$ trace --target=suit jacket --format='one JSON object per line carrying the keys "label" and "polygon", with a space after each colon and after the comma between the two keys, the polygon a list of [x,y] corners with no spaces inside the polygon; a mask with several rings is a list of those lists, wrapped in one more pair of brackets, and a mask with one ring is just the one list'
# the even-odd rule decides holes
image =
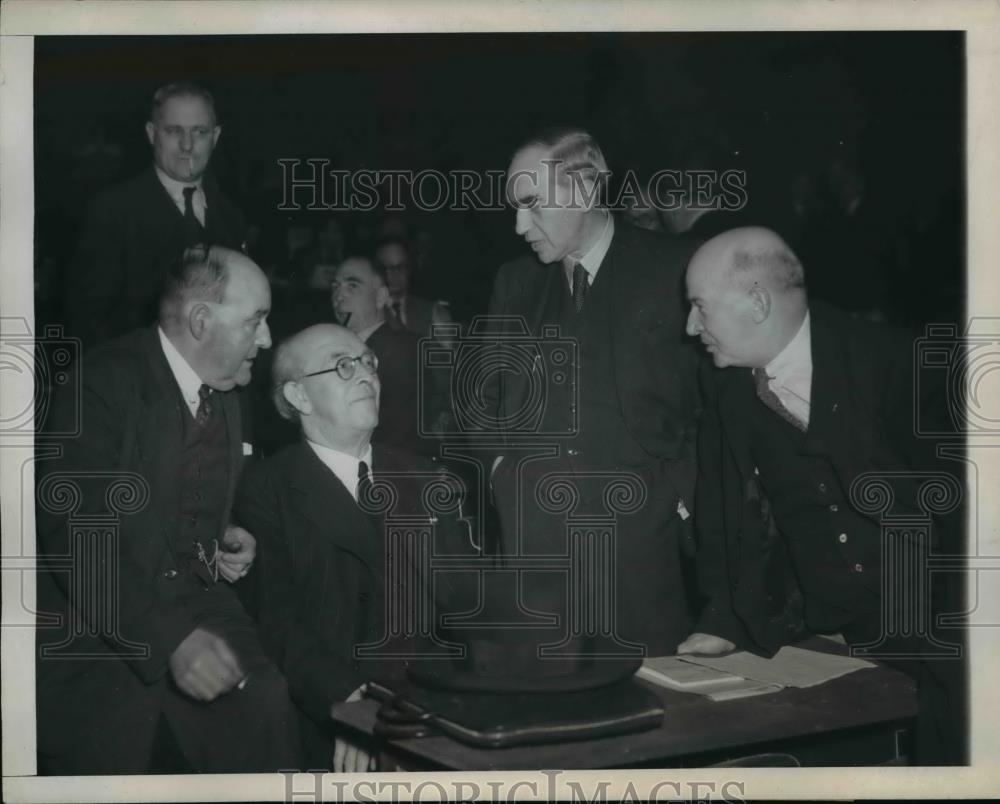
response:
{"label": "suit jacket", "polygon": [[[693,499],[696,427],[699,406],[696,375],[697,355],[685,332],[684,271],[697,243],[679,238],[666,238],[617,220],[613,240],[599,270],[614,280],[611,286],[611,325],[608,333],[614,356],[614,376],[609,378],[617,392],[621,414],[630,433],[651,459],[665,463],[674,495],[690,503]],[[550,289],[565,290],[565,282],[552,282],[552,273],[562,274],[562,264],[544,265],[532,254],[500,267],[489,308],[490,316],[523,316],[532,335],[540,337]],[[518,372],[495,372],[490,376],[497,381],[484,390],[501,419],[521,410],[532,391],[530,377]]]}
{"label": "suit jacket", "polygon": [[[400,661],[357,661],[354,646],[380,639],[384,621],[383,592],[386,584],[383,520],[365,513],[344,486],[304,440],[248,468],[238,490],[236,520],[257,537],[257,614],[264,648],[286,674],[293,700],[316,724],[328,723],[331,704],[345,699],[366,680],[400,668]],[[375,445],[372,462],[376,484],[382,475],[418,471],[436,473],[435,465],[408,452]],[[391,481],[398,492],[394,514],[421,514],[420,480],[400,481],[397,475]],[[437,549],[464,551],[457,532],[444,516],[439,520]]]}
{"label": "suit jacket", "polygon": [[[185,246],[183,217],[151,166],[137,176],[101,194],[95,199],[83,228],[76,256],[67,277],[67,296],[65,304],[71,333],[80,337],[87,348],[155,321],[162,284],[170,264],[180,256]],[[211,244],[240,249],[245,239],[245,223],[241,211],[223,194],[210,176],[206,175],[202,183],[206,199],[205,240]]]}
{"label": "suit jacket", "polygon": [[[187,562],[174,555],[171,536],[178,527],[179,486],[176,474],[185,416],[190,416],[163,353],[155,327],[120,338],[87,355],[68,387],[81,389],[57,398],[52,412],[57,432],[66,431],[78,416],[80,435],[60,439],[61,457],[40,463],[37,505],[39,552],[52,559],[71,554],[69,519],[89,515],[116,516],[118,537],[112,554],[103,556],[101,567],[114,575],[118,629],[114,635],[77,634],[67,652],[78,658],[38,659],[40,746],[63,735],[80,739],[84,728],[103,728],[129,714],[131,731],[119,734],[124,751],[134,744],[151,743],[171,655],[183,639],[213,612],[242,613],[237,597],[226,582],[207,587]],[[67,637],[68,619],[74,610],[69,572],[39,573],[39,608],[63,617],[63,627],[50,630],[40,624],[37,641],[52,645]],[[240,406],[237,393],[215,394],[224,416],[229,448],[228,489],[217,528],[221,542],[243,458]],[[148,502],[142,505],[143,492],[113,494],[107,473],[134,473],[148,489]],[[46,481],[54,472],[73,474],[69,486],[77,490],[74,510],[65,511],[57,488],[50,488]],[[123,658],[131,649],[118,640],[148,648],[147,657]],[[75,610],[87,618],[94,610],[85,603]]]}
{"label": "suit jacket", "polygon": [[[714,369],[706,360],[701,373],[704,409],[699,435],[699,471],[697,489],[698,574],[708,603],[695,630],[724,637],[744,648],[770,655],[802,630],[802,599],[783,539],[768,516],[750,449],[750,409],[758,404],[751,369]],[[914,436],[913,340],[896,331],[849,317],[840,311],[817,304],[811,307],[812,379],[809,423],[802,452],[827,458],[845,493],[860,474],[867,471],[956,471],[954,466],[942,466],[935,453],[935,441]],[[896,504],[918,512],[916,484],[902,478],[894,484]],[[933,417],[943,411],[943,399],[925,385],[919,403],[923,412]],[[961,525],[949,519],[937,535],[961,533]]]}
{"label": "suit jacket", "polygon": [[419,338],[413,332],[394,328],[386,321],[368,337],[367,344],[377,357],[379,362],[378,372],[381,388],[379,411],[379,424],[372,436],[373,442],[420,452],[433,452],[432,448],[424,445],[418,433],[418,406]]}

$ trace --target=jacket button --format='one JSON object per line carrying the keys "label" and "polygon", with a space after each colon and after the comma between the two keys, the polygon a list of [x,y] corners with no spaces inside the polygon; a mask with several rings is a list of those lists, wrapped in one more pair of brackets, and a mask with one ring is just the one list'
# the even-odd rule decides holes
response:
{"label": "jacket button", "polygon": [[839,510],[839,506],[836,504],[832,504],[829,506],[829,510],[833,513],[837,513]]}
{"label": "jacket button", "polygon": [[825,483],[821,482],[820,484],[819,482],[818,488],[820,492],[825,493],[827,488]]}
{"label": "jacket button", "polygon": [[177,577],[178,573],[176,569],[169,569],[163,573],[163,577],[170,579]]}
{"label": "jacket button", "polygon": [[859,573],[863,572],[863,565],[860,563],[858,563],[854,565],[854,570]]}
{"label": "jacket button", "polygon": [[[846,533],[841,533],[838,537],[839,542],[843,544],[847,542],[848,541],[848,537]],[[857,567],[860,567],[860,565],[857,565]]]}
{"label": "jacket button", "polygon": [[359,594],[359,601],[362,602],[367,602],[370,596],[368,592],[363,592]]}

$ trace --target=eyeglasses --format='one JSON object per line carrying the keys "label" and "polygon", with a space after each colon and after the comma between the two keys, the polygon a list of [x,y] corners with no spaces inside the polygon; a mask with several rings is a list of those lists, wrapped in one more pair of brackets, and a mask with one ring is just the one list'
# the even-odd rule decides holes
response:
{"label": "eyeglasses", "polygon": [[367,352],[356,357],[343,356],[338,359],[333,367],[326,369],[302,375],[302,379],[334,372],[343,380],[348,381],[354,376],[358,363],[362,364],[370,373],[377,373],[379,362],[375,354],[371,352]]}

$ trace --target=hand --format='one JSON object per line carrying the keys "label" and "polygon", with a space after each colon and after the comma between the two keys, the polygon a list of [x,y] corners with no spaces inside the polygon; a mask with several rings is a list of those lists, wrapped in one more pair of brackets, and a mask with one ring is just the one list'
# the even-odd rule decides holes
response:
{"label": "hand", "polygon": [[692,634],[677,647],[677,654],[718,654],[727,652],[735,649],[734,643],[720,637],[697,632]]}
{"label": "hand", "polygon": [[375,769],[375,757],[371,755],[362,747],[342,737],[336,737],[332,765],[333,773],[364,773]]}
{"label": "hand", "polygon": [[227,580],[232,583],[247,575],[251,568],[256,552],[256,540],[249,532],[242,528],[234,525],[228,525],[223,540],[223,549],[219,550],[217,565],[219,574]]}
{"label": "hand", "polygon": [[190,633],[174,651],[169,660],[169,669],[178,688],[187,695],[197,700],[208,702],[238,685],[245,677],[238,660],[224,639],[200,627]]}

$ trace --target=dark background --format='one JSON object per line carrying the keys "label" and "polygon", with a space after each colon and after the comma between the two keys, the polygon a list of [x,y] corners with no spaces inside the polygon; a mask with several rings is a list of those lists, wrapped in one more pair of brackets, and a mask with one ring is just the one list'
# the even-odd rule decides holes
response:
{"label": "dark background", "polygon": [[[331,213],[339,217],[353,247],[377,225],[378,215],[311,212],[282,215],[279,158],[325,158],[338,168],[504,170],[516,145],[541,124],[565,123],[585,125],[601,143],[613,173],[690,167],[699,160],[747,170],[748,217],[783,232],[802,255],[809,278],[830,253],[821,246],[841,235],[824,227],[832,207],[829,166],[848,163],[865,178],[866,243],[875,246],[888,319],[911,325],[962,318],[965,284],[964,35],[957,32],[742,33],[341,35],[182,37],[37,37],[35,43],[36,292],[42,320],[60,318],[59,286],[75,249],[78,225],[92,194],[141,170],[151,159],[143,128],[154,88],[182,77],[204,83],[215,95],[223,134],[211,164],[225,191],[239,203],[258,233],[256,259],[282,262],[274,248],[291,224],[317,229]],[[450,299],[458,319],[484,311],[495,270],[503,261],[524,252],[510,211],[406,213],[411,231],[424,230],[434,247],[419,284],[426,295]],[[797,176],[810,187],[810,235],[792,213],[792,186]],[[865,277],[854,271],[840,283],[863,296]],[[822,268],[836,278],[837,261]]]}

